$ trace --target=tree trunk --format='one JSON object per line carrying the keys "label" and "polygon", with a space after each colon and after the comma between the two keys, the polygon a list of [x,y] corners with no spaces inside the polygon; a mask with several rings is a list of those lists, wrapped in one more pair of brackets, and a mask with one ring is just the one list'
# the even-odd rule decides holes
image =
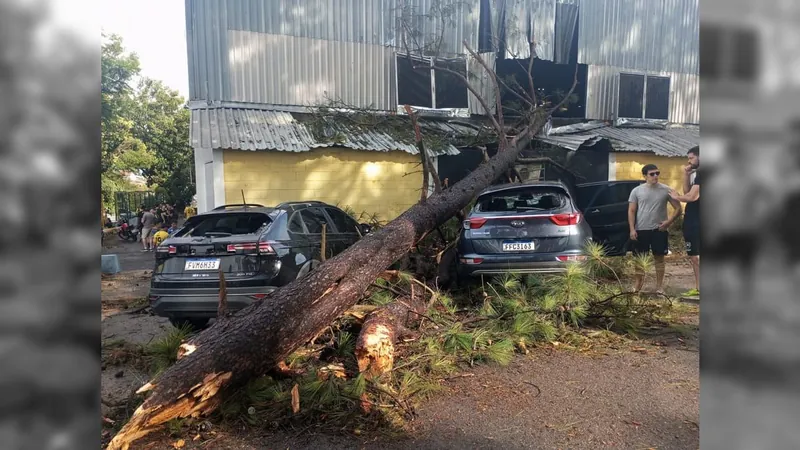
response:
{"label": "tree trunk", "polygon": [[340,254],[326,261],[308,275],[277,290],[266,299],[250,306],[224,321],[219,321],[190,340],[182,356],[176,363],[138,391],[152,393],[108,445],[108,449],[127,449],[131,442],[151,432],[158,426],[174,418],[204,415],[215,409],[219,402],[218,391],[223,387],[240,384],[272,370],[292,352],[306,343],[361,298],[370,285],[394,262],[404,255],[427,233],[460,211],[482,190],[501,177],[547,120],[547,113],[539,111],[527,132],[511,140],[500,152],[450,188],[432,196],[423,204],[417,203],[378,231],[369,234]]}
{"label": "tree trunk", "polygon": [[419,319],[426,309],[425,301],[423,296],[414,295],[413,284],[411,296],[402,297],[376,310],[365,317],[355,348],[355,354],[360,372],[365,374],[368,379],[377,378],[392,370],[394,359],[394,346],[399,336],[403,334],[411,324]]}

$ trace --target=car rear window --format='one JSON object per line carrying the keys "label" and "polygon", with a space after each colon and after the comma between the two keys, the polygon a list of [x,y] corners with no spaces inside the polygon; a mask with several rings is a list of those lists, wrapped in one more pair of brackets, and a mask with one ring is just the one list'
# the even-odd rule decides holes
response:
{"label": "car rear window", "polygon": [[476,203],[475,212],[505,212],[528,211],[549,211],[564,208],[568,203],[568,198],[566,192],[557,188],[525,187],[527,188],[510,189],[486,194],[480,197]]}
{"label": "car rear window", "polygon": [[246,213],[224,214],[219,214],[195,216],[187,220],[183,227],[176,235],[178,237],[186,237],[203,236],[209,233],[216,233],[232,235],[252,234],[272,222],[268,214],[258,213]]}

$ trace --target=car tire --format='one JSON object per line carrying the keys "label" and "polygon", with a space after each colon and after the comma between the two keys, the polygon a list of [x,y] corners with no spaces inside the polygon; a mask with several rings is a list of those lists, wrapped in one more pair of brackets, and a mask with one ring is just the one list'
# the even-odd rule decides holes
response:
{"label": "car tire", "polygon": [[170,318],[169,320],[172,325],[177,328],[180,328],[188,325],[191,329],[196,330],[201,330],[207,327],[210,319],[198,319],[176,318]]}

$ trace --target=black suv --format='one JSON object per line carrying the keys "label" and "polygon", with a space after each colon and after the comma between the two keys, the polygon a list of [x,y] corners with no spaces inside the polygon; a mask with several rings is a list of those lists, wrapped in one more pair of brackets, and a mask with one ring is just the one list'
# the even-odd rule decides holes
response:
{"label": "black suv", "polygon": [[183,226],[156,249],[156,264],[151,283],[149,301],[155,313],[160,316],[168,317],[173,324],[188,323],[195,327],[202,327],[217,314],[219,290],[219,271],[224,272],[229,311],[234,312],[264,298],[279,287],[303,276],[315,268],[321,261],[322,227],[326,223],[326,257],[332,257],[349,247],[370,230],[367,225],[359,224],[339,208],[320,202],[291,202],[281,204],[273,208],[252,204],[226,205],[190,218]]}

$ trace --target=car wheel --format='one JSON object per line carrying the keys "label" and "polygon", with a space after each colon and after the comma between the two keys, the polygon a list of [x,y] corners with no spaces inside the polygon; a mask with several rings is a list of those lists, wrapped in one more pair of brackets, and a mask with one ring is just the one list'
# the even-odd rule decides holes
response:
{"label": "car wheel", "polygon": [[176,318],[169,318],[170,322],[174,327],[179,328],[185,327],[187,326],[194,330],[201,330],[207,327],[208,323],[210,319],[198,319]]}
{"label": "car wheel", "polygon": [[311,260],[307,262],[306,262],[300,270],[297,275],[296,279],[300,279],[301,278],[313,270],[315,270],[320,264],[320,262],[316,260]]}

